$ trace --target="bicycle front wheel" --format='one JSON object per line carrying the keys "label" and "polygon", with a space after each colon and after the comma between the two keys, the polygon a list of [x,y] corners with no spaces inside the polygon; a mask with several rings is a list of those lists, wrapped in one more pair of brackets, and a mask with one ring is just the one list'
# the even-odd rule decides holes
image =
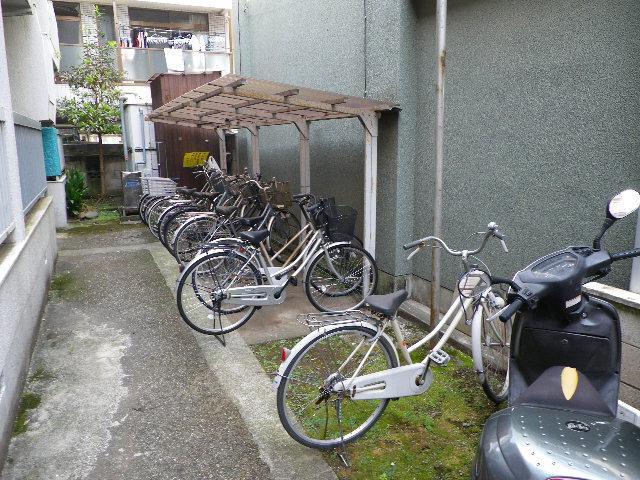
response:
{"label": "bicycle front wheel", "polygon": [[359,376],[399,366],[397,354],[390,341],[384,336],[377,337],[372,346],[372,340],[376,335],[376,330],[362,325],[345,325],[328,331],[314,338],[297,353],[285,370],[277,392],[277,406],[280,419],[285,429],[293,439],[310,448],[330,449],[355,440],[365,434],[380,418],[390,399],[352,400],[348,391],[334,391],[334,385],[348,381],[371,348]]}
{"label": "bicycle front wheel", "polygon": [[238,287],[254,287],[262,284],[261,275],[253,264],[245,257],[233,251],[229,250],[206,255],[189,264],[179,280],[176,294],[179,313],[185,322],[193,329],[203,334],[218,335],[230,332],[240,327],[247,322],[256,310],[255,306],[233,304],[228,301],[226,295],[228,289]]}
{"label": "bicycle front wheel", "polygon": [[320,311],[335,312],[357,309],[364,304],[364,299],[375,292],[378,279],[378,270],[374,259],[367,251],[355,245],[347,244],[332,245],[324,252],[313,260],[308,269],[305,281],[305,292],[311,303]]}
{"label": "bicycle front wheel", "polygon": [[509,369],[510,347],[512,320],[504,323],[497,318],[488,321],[498,310],[490,306],[490,302],[485,300],[477,308],[479,309],[474,316],[472,328],[472,347],[474,351],[474,357],[478,358],[481,364],[479,369],[482,373],[480,377],[483,389],[488,398],[497,404],[506,400],[508,394],[509,378],[508,373]]}

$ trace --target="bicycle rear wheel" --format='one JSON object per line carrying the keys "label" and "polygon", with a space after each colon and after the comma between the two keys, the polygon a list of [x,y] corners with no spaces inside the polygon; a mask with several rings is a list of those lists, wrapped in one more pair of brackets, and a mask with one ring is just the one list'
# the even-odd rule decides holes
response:
{"label": "bicycle rear wheel", "polygon": [[249,320],[255,311],[257,307],[229,303],[225,298],[225,291],[230,288],[239,287],[253,287],[262,284],[261,276],[255,266],[245,257],[232,250],[205,255],[190,264],[180,278],[176,294],[178,310],[183,320],[193,329],[203,334],[218,335],[230,332],[240,327]]}
{"label": "bicycle rear wheel", "polygon": [[328,449],[356,440],[367,432],[380,418],[390,399],[352,400],[348,391],[333,391],[334,385],[347,381],[354,373],[370,347],[371,351],[359,375],[363,375],[397,367],[399,363],[394,347],[385,336],[379,336],[374,344],[370,343],[377,333],[376,329],[360,325],[347,325],[331,329],[327,329],[325,333],[312,339],[291,360],[283,375],[277,390],[277,407],[281,422],[291,437],[300,443],[311,448]]}
{"label": "bicycle rear wheel", "polygon": [[377,285],[378,277],[378,270],[374,259],[367,251],[355,245],[347,244],[337,244],[329,247],[326,253],[323,253],[314,259],[309,266],[305,280],[305,293],[312,304],[320,311],[335,312],[356,309],[362,306],[366,297],[374,293]]}

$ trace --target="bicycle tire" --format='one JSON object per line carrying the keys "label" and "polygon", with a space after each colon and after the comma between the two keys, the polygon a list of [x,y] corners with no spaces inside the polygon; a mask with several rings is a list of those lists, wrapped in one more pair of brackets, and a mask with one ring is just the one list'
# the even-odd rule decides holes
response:
{"label": "bicycle tire", "polygon": [[[490,322],[486,320],[496,312],[488,310],[488,306],[485,302],[478,306],[479,310],[474,314],[472,328],[472,347],[474,354],[474,361],[479,372],[483,390],[489,399],[498,405],[508,398],[509,376],[509,355],[512,320],[504,324],[497,319]],[[479,370],[477,363],[480,363]]]}
{"label": "bicycle tire", "polygon": [[[326,361],[327,354],[323,354],[322,349],[316,347],[324,342],[328,346],[328,355],[335,354],[337,348],[342,348],[345,344],[347,353],[335,363],[339,367],[348,356],[350,342],[335,341],[330,344],[338,335],[354,335],[357,340],[360,336],[370,339],[378,333],[375,328],[359,324],[328,328],[320,335],[308,340],[304,339],[300,342],[308,342],[293,357],[283,373],[277,392],[277,407],[280,420],[287,433],[295,440],[305,446],[318,449],[330,449],[357,440],[375,425],[389,403],[389,399],[365,400],[349,400],[348,405],[360,403],[358,415],[362,415],[363,405],[369,405],[372,412],[355,428],[346,434],[342,429],[342,420],[332,422],[333,438],[326,439],[330,418],[328,404],[337,400],[339,394],[331,391],[332,383],[350,376],[326,369],[328,362],[322,362],[323,373],[319,373],[319,383],[312,382],[303,362],[307,356],[311,367],[318,361],[313,357],[315,349],[319,350],[318,354]],[[367,362],[361,374],[370,373],[400,366],[397,353],[393,345],[386,336],[380,336],[378,340],[385,362],[373,365]],[[300,414],[314,403],[316,407],[320,405],[320,401],[325,402],[324,439],[312,438],[310,431],[317,427],[318,420],[324,420],[314,413],[309,422],[300,418]],[[305,378],[301,383],[307,384],[311,401],[308,405],[307,399],[302,399],[305,406],[296,417],[292,409],[292,404],[298,401],[299,397],[288,394],[298,375]],[[357,354],[343,365],[344,370],[352,364],[359,365],[359,358]],[[329,395],[329,398],[314,400],[314,395],[318,397],[318,390],[322,396]],[[350,428],[355,422],[347,420],[346,425]],[[366,367],[373,367],[373,372]],[[302,386],[303,395],[305,386]]]}
{"label": "bicycle tire", "polygon": [[[360,308],[364,303],[365,298],[375,292],[378,280],[378,267],[372,256],[364,249],[352,244],[336,244],[328,247],[327,252],[330,258],[342,256],[345,260],[339,264],[344,278],[348,278],[349,282],[336,278],[331,269],[324,265],[326,258],[324,253],[317,256],[310,264],[305,277],[305,293],[313,306],[320,311],[331,312],[338,312]],[[369,275],[367,292],[364,291],[364,258],[369,264]],[[326,305],[320,304],[319,299],[334,298],[337,306],[330,308]],[[361,274],[358,274],[358,263],[353,261],[357,255],[363,258]],[[329,286],[329,279],[333,279],[335,284],[342,287]]]}
{"label": "bicycle tire", "polygon": [[[194,279],[199,268],[203,268],[203,273],[213,280],[214,284],[220,285],[220,276],[226,272],[219,272],[220,262],[235,260],[236,265],[240,264],[240,271],[234,272],[233,281],[237,280],[238,276],[244,273],[246,281],[250,281],[253,286],[262,285],[262,278],[257,268],[242,255],[234,251],[214,252],[200,257],[195,261],[190,263],[179,279],[176,294],[177,307],[181,317],[189,327],[198,332],[209,335],[220,335],[236,330],[246,323],[257,309],[257,306],[231,304],[236,307],[231,309],[223,306],[223,299],[217,300],[204,298],[211,288],[200,285]],[[222,316],[228,316],[241,313],[240,319],[232,318],[232,322],[226,327],[222,325]],[[220,328],[215,328],[216,312],[220,323]],[[213,326],[208,328],[202,325],[208,325],[213,319]],[[192,293],[196,301],[188,299]],[[195,313],[199,312],[197,319]],[[211,271],[212,266],[216,271]],[[233,268],[232,264],[227,267]]]}

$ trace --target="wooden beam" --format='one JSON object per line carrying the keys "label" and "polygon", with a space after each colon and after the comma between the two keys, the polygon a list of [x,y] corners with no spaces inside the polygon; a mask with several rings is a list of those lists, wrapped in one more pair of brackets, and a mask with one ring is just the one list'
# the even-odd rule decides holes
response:
{"label": "wooden beam", "polygon": [[223,172],[227,173],[228,171],[227,159],[226,148],[226,139],[224,130],[221,128],[217,128],[216,131],[218,137],[219,151],[219,165]]}

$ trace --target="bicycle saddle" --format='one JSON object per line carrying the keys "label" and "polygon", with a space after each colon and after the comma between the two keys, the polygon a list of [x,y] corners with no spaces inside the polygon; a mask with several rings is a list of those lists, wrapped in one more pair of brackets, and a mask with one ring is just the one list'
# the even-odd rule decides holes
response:
{"label": "bicycle saddle", "polygon": [[245,232],[241,232],[238,236],[240,239],[248,242],[255,246],[256,246],[268,237],[270,233],[266,228],[262,230],[251,231]]}
{"label": "bicycle saddle", "polygon": [[257,216],[255,217],[247,217],[239,218],[236,220],[239,225],[247,227],[254,227],[256,226],[263,221],[263,217],[261,216]]}
{"label": "bicycle saddle", "polygon": [[397,290],[399,291],[384,295],[371,295],[365,298],[365,304],[369,306],[374,311],[391,317],[395,315],[400,306],[408,297],[408,292],[403,289]]}
{"label": "bicycle saddle", "polygon": [[216,214],[217,213],[224,216],[229,216],[237,210],[239,208],[236,206],[219,206],[215,207]]}

